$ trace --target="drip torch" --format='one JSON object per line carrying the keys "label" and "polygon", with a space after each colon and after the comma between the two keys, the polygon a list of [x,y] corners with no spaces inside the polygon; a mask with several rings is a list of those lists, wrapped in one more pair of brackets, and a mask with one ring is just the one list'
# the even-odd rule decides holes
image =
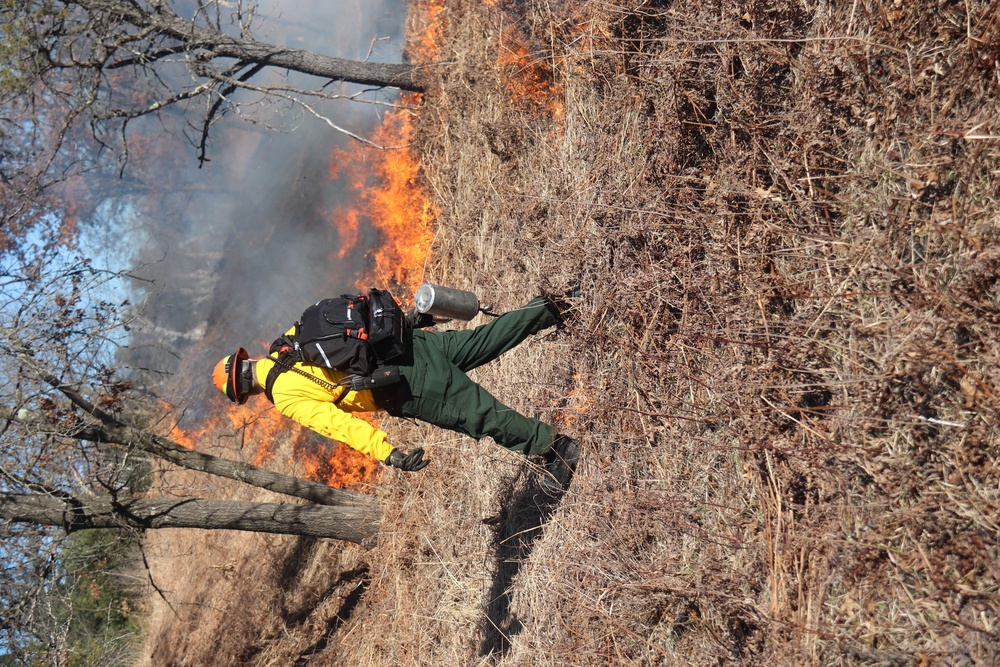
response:
{"label": "drip torch", "polygon": [[472,319],[480,312],[492,316],[496,315],[491,306],[481,306],[478,297],[472,292],[442,286],[430,283],[424,283],[415,291],[414,304],[417,311],[421,313],[427,313],[437,317],[457,319],[467,321]]}

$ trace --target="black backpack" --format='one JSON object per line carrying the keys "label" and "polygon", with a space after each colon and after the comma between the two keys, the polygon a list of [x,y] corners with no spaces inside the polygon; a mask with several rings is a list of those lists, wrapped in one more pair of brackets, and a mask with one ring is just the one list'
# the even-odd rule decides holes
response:
{"label": "black backpack", "polygon": [[[272,402],[271,389],[277,376],[298,362],[342,371],[352,376],[371,378],[381,366],[399,357],[405,352],[404,335],[404,315],[399,305],[388,291],[371,288],[367,295],[344,295],[319,301],[306,309],[295,326],[292,334],[279,337],[270,345],[269,354],[277,362],[266,379],[265,393]],[[343,390],[337,401],[348,393]]]}

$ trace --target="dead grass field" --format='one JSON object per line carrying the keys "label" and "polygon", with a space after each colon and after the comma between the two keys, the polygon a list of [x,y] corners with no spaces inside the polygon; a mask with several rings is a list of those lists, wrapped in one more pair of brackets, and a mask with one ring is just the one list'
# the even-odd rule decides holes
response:
{"label": "dead grass field", "polygon": [[584,288],[569,330],[540,335],[476,376],[511,406],[558,424],[583,442],[582,465],[571,489],[555,509],[531,503],[532,463],[495,447],[401,421],[385,424],[398,442],[423,443],[435,462],[421,474],[386,473],[373,488],[385,510],[378,541],[366,547],[252,535],[154,536],[176,561],[169,585],[197,603],[180,609],[153,608],[144,665],[991,665],[1000,663],[1000,488],[998,414],[1000,338],[1000,1],[926,2],[748,2],[518,3],[448,3],[439,63],[427,72],[433,86],[419,112],[418,143],[427,188],[442,212],[425,279],[474,291],[499,309],[513,307],[544,289]]}

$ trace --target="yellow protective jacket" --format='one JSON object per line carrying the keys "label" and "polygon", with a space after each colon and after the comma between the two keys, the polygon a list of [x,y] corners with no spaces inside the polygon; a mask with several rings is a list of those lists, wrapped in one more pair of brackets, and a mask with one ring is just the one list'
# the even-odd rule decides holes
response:
{"label": "yellow protective jacket", "polygon": [[[339,386],[332,390],[294,371],[286,370],[279,375],[272,389],[275,406],[281,414],[324,436],[343,443],[383,463],[393,448],[388,442],[386,433],[365,421],[351,414],[357,412],[372,412],[379,411],[370,391],[349,392],[337,405],[333,404],[342,390]],[[296,362],[295,367],[335,386],[346,374],[342,372]],[[274,361],[266,357],[257,361],[255,369],[257,381],[263,388],[268,374],[274,365]]]}

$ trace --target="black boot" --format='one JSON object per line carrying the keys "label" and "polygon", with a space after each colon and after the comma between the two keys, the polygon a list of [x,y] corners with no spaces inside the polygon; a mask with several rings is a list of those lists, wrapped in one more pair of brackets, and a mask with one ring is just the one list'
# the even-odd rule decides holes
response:
{"label": "black boot", "polygon": [[552,447],[544,456],[546,461],[545,468],[545,474],[540,485],[543,492],[550,497],[558,496],[568,488],[578,463],[579,455],[579,447],[577,441],[568,436],[558,435]]}

